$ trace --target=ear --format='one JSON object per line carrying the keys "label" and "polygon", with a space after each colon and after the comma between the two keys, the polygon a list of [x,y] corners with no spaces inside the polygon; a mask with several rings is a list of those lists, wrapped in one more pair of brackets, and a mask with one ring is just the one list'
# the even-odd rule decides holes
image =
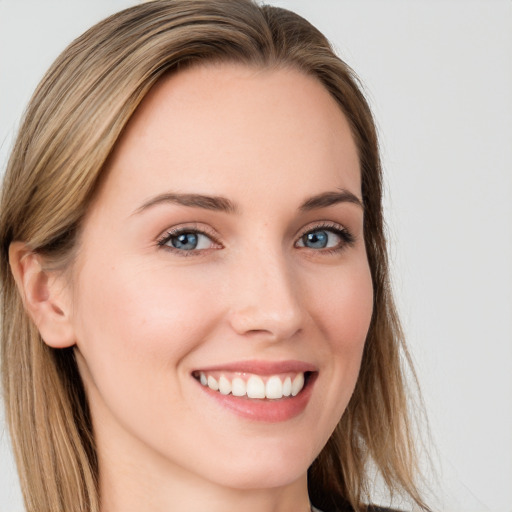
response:
{"label": "ear", "polygon": [[69,347],[75,344],[74,331],[71,319],[71,295],[61,274],[45,271],[42,264],[42,257],[29,249],[24,242],[12,242],[9,248],[9,260],[12,272],[23,301],[24,307],[36,325],[44,342],[54,348],[62,348]]}

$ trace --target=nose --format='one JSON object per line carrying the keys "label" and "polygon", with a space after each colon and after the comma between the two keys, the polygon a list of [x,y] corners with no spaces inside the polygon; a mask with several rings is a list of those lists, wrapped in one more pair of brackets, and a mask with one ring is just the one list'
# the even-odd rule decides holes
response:
{"label": "nose", "polygon": [[285,257],[277,251],[254,250],[246,259],[244,263],[236,265],[236,269],[231,273],[230,286],[230,294],[232,294],[232,302],[229,320],[232,328],[238,335],[258,335],[270,341],[279,341],[291,338],[303,328],[304,314],[299,291],[300,285],[292,269],[292,265],[286,261]]}

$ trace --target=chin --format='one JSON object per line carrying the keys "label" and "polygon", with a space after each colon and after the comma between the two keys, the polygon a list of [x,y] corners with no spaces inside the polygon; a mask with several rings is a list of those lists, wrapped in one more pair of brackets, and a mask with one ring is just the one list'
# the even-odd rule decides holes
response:
{"label": "chin", "polygon": [[254,490],[263,489],[282,488],[290,485],[299,480],[306,475],[308,467],[294,468],[290,468],[286,463],[270,468],[269,466],[248,468],[242,471],[239,471],[217,475],[217,483],[225,487],[243,490]]}
{"label": "chin", "polygon": [[230,453],[225,459],[226,465],[217,465],[215,470],[211,475],[210,479],[223,486],[243,490],[267,489],[287,486],[305,477],[308,469],[315,457],[311,456],[307,457],[303,446],[287,450],[258,450],[249,456],[245,456],[243,460],[235,461]]}

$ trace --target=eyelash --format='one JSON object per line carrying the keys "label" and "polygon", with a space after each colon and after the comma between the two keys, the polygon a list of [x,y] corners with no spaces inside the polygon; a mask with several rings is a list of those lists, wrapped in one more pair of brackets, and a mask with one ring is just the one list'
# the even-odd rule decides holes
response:
{"label": "eyelash", "polygon": [[214,233],[204,228],[199,228],[193,225],[174,228],[167,231],[157,240],[157,246],[181,256],[198,256],[206,250],[189,250],[177,249],[167,245],[172,239],[182,234],[196,234],[205,236],[211,240],[213,244],[217,245],[222,249],[222,244],[217,239]]}
{"label": "eyelash", "polygon": [[[299,246],[300,249],[307,249],[324,254],[333,254],[341,252],[347,247],[353,246],[356,240],[355,236],[346,228],[336,223],[322,223],[322,224],[311,226],[303,230],[294,245],[296,247],[300,240],[310,234],[320,231],[327,231],[333,233],[339,237],[341,241],[337,247],[314,249],[303,246]],[[208,249],[196,249],[190,250],[178,249],[167,245],[172,239],[182,234],[195,234],[205,236],[211,240],[213,244],[217,245],[222,249],[222,245],[214,234],[205,228],[199,228],[195,226],[185,226],[171,229],[165,232],[161,237],[157,239],[157,246],[181,256],[199,256]]]}
{"label": "eyelash", "polygon": [[[341,241],[338,245],[330,248],[312,249],[315,252],[320,252],[323,254],[335,254],[340,252],[349,247],[353,246],[356,241],[356,237],[346,228],[336,223],[326,222],[306,228],[299,237],[295,245],[307,235],[320,231],[327,231],[333,233],[339,237]],[[308,247],[298,247],[302,249],[308,249]]]}

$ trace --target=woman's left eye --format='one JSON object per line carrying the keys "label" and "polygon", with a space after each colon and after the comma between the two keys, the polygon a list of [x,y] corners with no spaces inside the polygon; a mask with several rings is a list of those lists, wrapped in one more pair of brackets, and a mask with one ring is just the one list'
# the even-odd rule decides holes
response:
{"label": "woman's left eye", "polygon": [[210,237],[203,233],[191,230],[179,230],[181,231],[167,233],[164,238],[158,241],[158,246],[165,246],[178,251],[196,251],[208,249],[215,246],[215,242]]}
{"label": "woman's left eye", "polygon": [[320,227],[309,231],[302,235],[296,243],[296,247],[302,247],[312,249],[341,249],[346,245],[353,244],[354,240],[351,234],[345,228],[325,227]]}

